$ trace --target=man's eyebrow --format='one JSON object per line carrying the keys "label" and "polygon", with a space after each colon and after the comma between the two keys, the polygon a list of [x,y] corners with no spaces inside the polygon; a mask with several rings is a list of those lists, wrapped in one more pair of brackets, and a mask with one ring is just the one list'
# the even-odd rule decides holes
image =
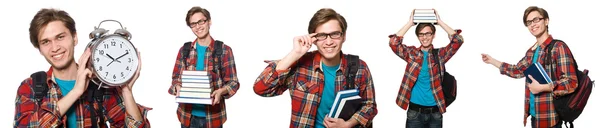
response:
{"label": "man's eyebrow", "polygon": [[[57,37],[62,36],[66,34],[66,32],[62,32],[54,36],[52,36],[56,38]],[[39,41],[40,42],[47,41],[51,40],[48,38],[44,38]]]}

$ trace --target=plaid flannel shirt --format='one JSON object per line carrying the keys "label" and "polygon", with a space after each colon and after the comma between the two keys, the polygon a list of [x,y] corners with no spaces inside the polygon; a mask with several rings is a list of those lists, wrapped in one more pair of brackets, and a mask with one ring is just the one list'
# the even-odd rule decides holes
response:
{"label": "plaid flannel shirt", "polygon": [[[224,87],[227,91],[221,100],[219,104],[213,105],[207,105],[206,108],[207,117],[206,118],[207,122],[206,126],[210,128],[222,126],[227,119],[226,114],[226,110],[225,99],[228,99],[234,95],[239,88],[239,82],[236,74],[236,67],[232,50],[229,46],[223,44],[222,49],[222,57],[220,61],[216,61],[221,64],[221,68],[217,72],[213,72],[213,66],[213,62],[217,60],[217,58],[212,58],[212,54],[214,50],[214,40],[212,40],[205,54],[205,70],[209,72],[210,85],[213,91]],[[172,75],[172,84],[167,92],[172,95],[176,95],[176,86],[181,86],[181,75],[184,70],[196,70],[197,53],[196,50],[196,40],[191,45],[189,57],[185,60],[182,52],[183,46],[180,49],[176,59]],[[177,110],[177,116],[182,125],[189,127],[192,115],[191,114],[193,104],[180,103]],[[184,61],[189,65],[184,65]]]}
{"label": "plaid flannel shirt", "polygon": [[[398,36],[394,34],[389,36],[389,45],[394,53],[402,59],[406,61],[407,63],[403,79],[402,80],[396,102],[402,109],[407,110],[410,101],[412,89],[416,82],[422,67],[423,57],[424,55],[420,47],[408,46],[402,43],[403,39],[403,36]],[[440,64],[433,62],[435,62],[432,54],[428,54],[428,65],[429,69],[432,92],[440,113],[445,113],[446,107],[443,93],[441,85]],[[445,47],[440,48],[437,54],[440,56],[439,61],[444,64],[456,53],[463,43],[463,39],[460,34],[463,30],[458,29],[455,34],[451,35],[451,42]],[[432,52],[431,48],[428,52]]]}
{"label": "plaid flannel shirt", "polygon": [[[53,71],[52,67],[47,72],[47,77],[46,81],[48,86],[48,94],[43,99],[39,107],[34,99],[35,96],[31,87],[33,86],[33,82],[31,78],[26,79],[23,81],[18,89],[15,102],[15,114],[13,127],[44,128],[66,127],[67,119],[67,115],[59,116],[60,114],[57,102],[63,97],[60,89],[54,80]],[[105,91],[112,94],[104,96],[102,107],[104,111],[104,120],[109,122],[111,126],[120,128],[124,127],[133,128],[137,128],[150,127],[149,121],[146,116],[148,111],[153,109],[137,104],[142,116],[143,121],[137,121],[130,115],[126,111],[126,110],[120,88],[110,88]],[[90,116],[90,112],[88,108],[92,106],[98,108],[99,103],[91,103],[83,98],[84,93],[71,107],[75,107],[77,127],[84,128],[90,128],[92,124]],[[105,121],[97,125],[101,127],[107,127]]]}
{"label": "plaid flannel shirt", "polygon": [[[296,70],[294,74],[289,74],[291,69],[281,70],[276,70],[277,61],[267,61],[268,65],[254,83],[254,90],[256,94],[265,97],[271,97],[280,95],[287,90],[290,92],[292,103],[291,121],[289,127],[298,128],[315,127],[317,109],[321,100],[321,96],[324,84],[324,75],[321,68],[321,56],[316,50],[305,54],[292,66],[296,66]],[[360,60],[359,67],[355,80],[355,83],[359,90],[359,95],[362,97],[364,106],[350,118],[357,120],[360,124],[354,127],[363,127],[369,124],[376,115],[377,111],[375,99],[375,92],[371,75],[369,69],[364,61]],[[344,86],[346,81],[344,74],[347,68],[340,68],[336,71],[335,84],[335,92],[348,89],[351,89],[351,87]],[[340,67],[347,67],[347,61],[342,54]]]}
{"label": "plaid flannel shirt", "polygon": [[[553,104],[554,97],[572,93],[578,85],[577,82],[576,70],[574,66],[574,60],[571,56],[571,52],[567,45],[563,42],[559,41],[555,43],[551,52],[552,55],[551,62],[556,63],[552,65],[547,65],[545,61],[548,54],[546,49],[553,39],[551,35],[544,43],[540,44],[540,51],[537,62],[543,65],[547,73],[557,77],[549,84],[553,88],[553,92],[543,92],[535,95],[534,99],[535,101],[535,116],[538,121],[534,122],[539,127],[550,127],[556,125],[559,120]],[[525,56],[515,65],[506,63],[502,63],[500,70],[501,74],[514,78],[524,78],[524,71],[531,65],[535,49],[528,49]],[[530,89],[526,86],[525,87],[524,124],[525,126],[529,115]],[[547,69],[555,69],[550,71]]]}

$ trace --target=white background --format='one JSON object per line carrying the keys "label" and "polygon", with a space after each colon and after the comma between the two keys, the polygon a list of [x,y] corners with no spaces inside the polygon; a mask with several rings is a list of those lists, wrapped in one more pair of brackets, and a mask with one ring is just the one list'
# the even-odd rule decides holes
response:
{"label": "white background", "polygon": [[[66,10],[75,19],[78,32],[79,44],[75,49],[75,61],[79,58],[89,40],[88,35],[101,20],[112,19],[120,21],[133,35],[132,42],[141,52],[143,65],[142,74],[135,85],[134,94],[138,103],[154,109],[147,114],[153,127],[164,128],[180,127],[176,115],[176,104],[173,96],[166,93],[171,83],[171,75],[177,51],[184,42],[193,40],[195,36],[185,24],[185,13],[193,6],[200,6],[208,9],[211,13],[213,23],[211,33],[214,38],[222,40],[233,49],[241,86],[236,95],[226,101],[228,117],[225,127],[270,127],[277,128],[288,127],[290,118],[291,104],[288,91],[279,97],[266,98],[256,95],[252,89],[253,83],[266,65],[262,60],[280,59],[292,49],[292,37],[307,34],[308,21],[319,8],[331,7],[346,17],[348,23],[347,40],[343,48],[344,53],[358,54],[370,67],[374,80],[378,113],[374,120],[374,127],[405,127],[406,111],[397,106],[395,102],[406,62],[394,55],[388,45],[388,35],[396,32],[406,23],[413,8],[436,8],[442,20],[455,29],[463,29],[464,44],[447,65],[448,70],[458,79],[458,98],[444,116],[444,126],[449,128],[468,127],[523,127],[524,80],[502,76],[496,68],[481,61],[481,53],[487,53],[499,60],[514,64],[522,58],[526,50],[536,41],[522,23],[523,12],[529,5],[536,5],[546,9],[550,16],[550,32],[555,38],[564,40],[570,47],[579,63],[580,69],[590,69],[592,79],[598,80],[600,70],[595,63],[599,54],[597,49],[597,17],[598,7],[588,1],[571,0],[567,1],[468,1],[464,0],[444,1],[326,1],[322,0],[270,1],[257,0],[247,1],[184,1],[140,2],[116,0],[94,1],[79,1],[37,0],[33,1],[3,1],[1,5],[0,36],[2,40],[0,80],[4,88],[0,91],[2,106],[0,120],[0,126],[11,127],[14,116],[14,103],[15,93],[20,82],[36,71],[47,70],[50,66],[29,41],[28,29],[30,21],[40,8],[54,7]],[[595,88],[583,114],[575,122],[579,128],[593,127],[596,120],[594,116],[600,114],[600,92]],[[434,41],[435,47],[445,46],[449,42],[440,26]],[[409,45],[419,45],[413,27],[406,35],[405,43]],[[103,23],[104,28],[113,30],[117,27],[115,23]]]}

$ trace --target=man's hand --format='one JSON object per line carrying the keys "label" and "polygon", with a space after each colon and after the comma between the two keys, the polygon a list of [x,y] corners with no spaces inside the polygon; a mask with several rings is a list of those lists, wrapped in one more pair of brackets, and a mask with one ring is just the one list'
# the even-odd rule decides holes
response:
{"label": "man's hand", "polygon": [[324,123],[327,128],[350,128],[352,127],[351,123],[343,120],[344,119],[338,118],[331,118],[327,115],[326,115],[323,123]]}
{"label": "man's hand", "polygon": [[410,15],[409,20],[406,25],[407,26],[411,26],[411,27],[415,25],[413,21],[414,19],[414,14],[416,9],[413,9]]}
{"label": "man's hand", "polygon": [[527,86],[528,86],[530,91],[534,94],[539,94],[537,93],[548,91],[552,91],[551,87],[547,84],[541,85],[543,84],[538,84],[540,83],[536,80],[530,75],[528,75],[528,78],[531,79],[532,83],[528,83]]}
{"label": "man's hand", "polygon": [[227,94],[227,92],[226,88],[221,88],[219,89],[218,89],[212,92],[211,97],[213,98],[213,102],[212,105],[214,105],[219,104],[223,94]]}
{"label": "man's hand", "polygon": [[80,95],[84,93],[88,86],[89,80],[89,78],[91,78],[93,74],[91,70],[88,68],[87,67],[87,63],[90,57],[91,53],[91,52],[90,48],[86,48],[86,49],[80,58],[79,57],[78,64],[77,75],[75,85],[73,89],[73,91]]}
{"label": "man's hand", "polygon": [[434,10],[434,13],[436,17],[436,21],[438,24],[442,24],[443,22],[438,14],[437,10],[436,9],[432,9]]}
{"label": "man's hand", "polygon": [[482,56],[482,61],[488,64],[491,64],[498,68],[500,68],[500,67],[502,63],[502,62],[499,61],[495,59],[487,54],[481,54]]}
{"label": "man's hand", "polygon": [[317,40],[314,36],[318,33],[313,33],[311,34],[294,37],[293,42],[293,53],[295,53],[300,56],[304,55],[308,50],[312,47],[313,43],[317,41]]}
{"label": "man's hand", "polygon": [[124,92],[131,93],[134,83],[136,82],[139,77],[142,65],[141,56],[139,51],[137,52],[138,58],[138,66],[134,75],[130,81],[126,84],[122,86],[122,91]]}

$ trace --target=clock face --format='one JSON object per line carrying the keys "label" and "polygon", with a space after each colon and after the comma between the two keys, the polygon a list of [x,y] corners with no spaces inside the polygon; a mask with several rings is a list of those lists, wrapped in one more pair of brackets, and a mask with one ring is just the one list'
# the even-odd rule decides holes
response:
{"label": "clock face", "polygon": [[138,65],[138,59],[137,52],[134,47],[129,41],[122,37],[117,35],[111,35],[106,37],[99,40],[98,41],[95,49],[93,49],[92,58],[93,69],[96,73],[96,76],[102,80],[106,83],[115,86],[119,86],[123,84],[132,78],[137,69]]}

